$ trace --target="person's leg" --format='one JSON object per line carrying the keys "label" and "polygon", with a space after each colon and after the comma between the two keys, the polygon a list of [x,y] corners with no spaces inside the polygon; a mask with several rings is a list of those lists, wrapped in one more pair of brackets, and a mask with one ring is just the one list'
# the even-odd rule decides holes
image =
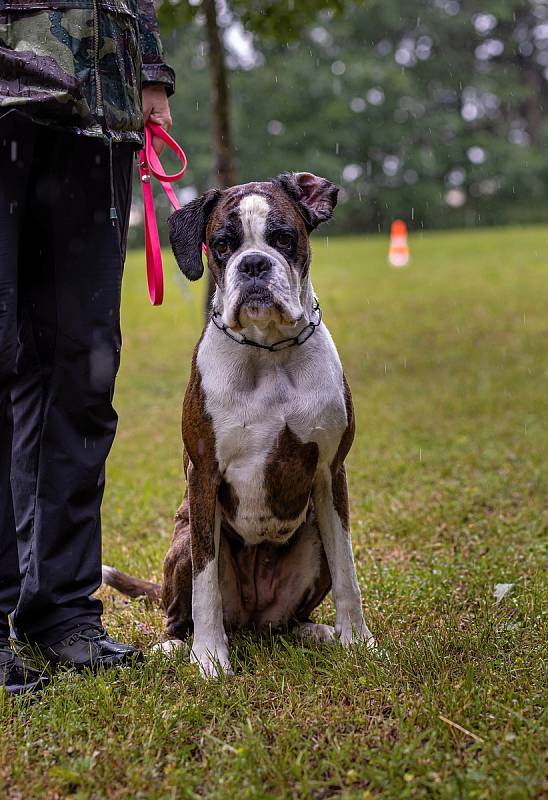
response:
{"label": "person's leg", "polygon": [[21,226],[26,209],[26,192],[34,142],[33,127],[18,115],[11,113],[0,118],[0,690],[13,694],[41,689],[48,683],[47,677],[24,663],[12,650],[9,644],[9,615],[15,607],[19,595],[20,576],[10,478],[13,423],[10,392],[15,372],[17,343],[17,280]]}
{"label": "person's leg", "polygon": [[17,267],[19,255],[19,241],[22,221],[25,210],[25,200],[29,169],[32,158],[33,140],[32,126],[24,122],[20,116],[13,113],[0,118],[0,639],[5,641],[9,634],[8,614],[15,608],[19,594],[20,579],[10,479],[13,421],[10,394],[15,372],[17,344]]}
{"label": "person's leg", "polygon": [[26,233],[35,253],[26,258],[20,285],[22,303],[17,375],[12,395],[15,425],[12,480],[22,573],[21,593],[13,621],[17,636],[49,646],[77,628],[99,623],[103,606],[92,595],[101,583],[101,543],[100,508],[104,485],[104,465],[114,437],[117,417],[111,403],[121,344],[119,321],[120,293],[130,201],[132,152],[128,145],[113,145],[114,202],[119,219],[114,223],[108,218],[111,204],[109,153],[103,142],[45,130],[38,134],[33,170],[33,207]]}

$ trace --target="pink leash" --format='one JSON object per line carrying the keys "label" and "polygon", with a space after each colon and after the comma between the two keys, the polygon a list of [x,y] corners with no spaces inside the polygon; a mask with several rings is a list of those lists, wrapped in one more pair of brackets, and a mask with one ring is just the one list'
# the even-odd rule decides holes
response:
{"label": "pink leash", "polygon": [[[187,159],[183,150],[175,140],[162,128],[158,125],[149,121],[145,127],[145,148],[139,152],[139,172],[143,193],[148,291],[152,305],[161,305],[163,300],[163,271],[161,250],[154,205],[151,181],[151,175],[159,181],[171,204],[176,211],[181,208],[180,204],[170,184],[182,178],[187,168]],[[162,139],[181,161],[182,167],[178,172],[172,175],[166,175],[158,156],[152,146],[152,135]],[[202,245],[203,252],[207,252],[204,244]]]}

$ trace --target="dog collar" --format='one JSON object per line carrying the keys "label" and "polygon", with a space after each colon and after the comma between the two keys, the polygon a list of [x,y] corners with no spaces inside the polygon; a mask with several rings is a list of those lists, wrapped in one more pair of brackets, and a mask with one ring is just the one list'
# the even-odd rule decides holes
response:
{"label": "dog collar", "polygon": [[263,344],[250,339],[243,334],[236,334],[220,320],[221,314],[217,309],[213,308],[211,316],[211,320],[215,326],[227,336],[231,340],[239,344],[246,345],[273,352],[277,352],[295,346],[303,345],[314,333],[319,326],[322,320],[322,311],[318,299],[314,297],[312,311],[317,314],[317,322],[311,321],[295,336],[280,340],[269,345]]}

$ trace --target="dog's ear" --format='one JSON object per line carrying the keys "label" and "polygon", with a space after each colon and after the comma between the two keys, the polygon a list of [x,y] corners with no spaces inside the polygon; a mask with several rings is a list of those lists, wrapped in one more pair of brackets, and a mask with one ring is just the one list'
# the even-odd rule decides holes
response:
{"label": "dog's ear", "polygon": [[199,279],[203,275],[202,244],[205,239],[205,231],[207,222],[221,195],[221,191],[217,189],[211,189],[201,196],[191,201],[170,215],[168,219],[169,235],[171,246],[179,267],[185,276],[192,281]]}
{"label": "dog's ear", "polygon": [[284,173],[273,179],[273,183],[280,185],[296,204],[309,229],[312,230],[322,223],[330,219],[337,202],[338,188],[331,182],[323,178],[307,172]]}

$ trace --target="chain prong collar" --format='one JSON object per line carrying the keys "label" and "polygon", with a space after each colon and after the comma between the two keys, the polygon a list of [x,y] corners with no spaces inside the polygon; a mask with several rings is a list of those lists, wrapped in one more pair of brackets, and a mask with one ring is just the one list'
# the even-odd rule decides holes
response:
{"label": "chain prong collar", "polygon": [[295,336],[280,340],[269,345],[263,344],[250,339],[244,334],[236,334],[220,320],[221,315],[217,309],[213,308],[211,316],[211,320],[215,326],[227,336],[231,340],[239,344],[246,345],[266,350],[270,352],[277,352],[295,346],[299,346],[303,344],[311,337],[322,321],[322,311],[318,299],[314,297],[312,311],[317,314],[317,322],[312,320]]}

